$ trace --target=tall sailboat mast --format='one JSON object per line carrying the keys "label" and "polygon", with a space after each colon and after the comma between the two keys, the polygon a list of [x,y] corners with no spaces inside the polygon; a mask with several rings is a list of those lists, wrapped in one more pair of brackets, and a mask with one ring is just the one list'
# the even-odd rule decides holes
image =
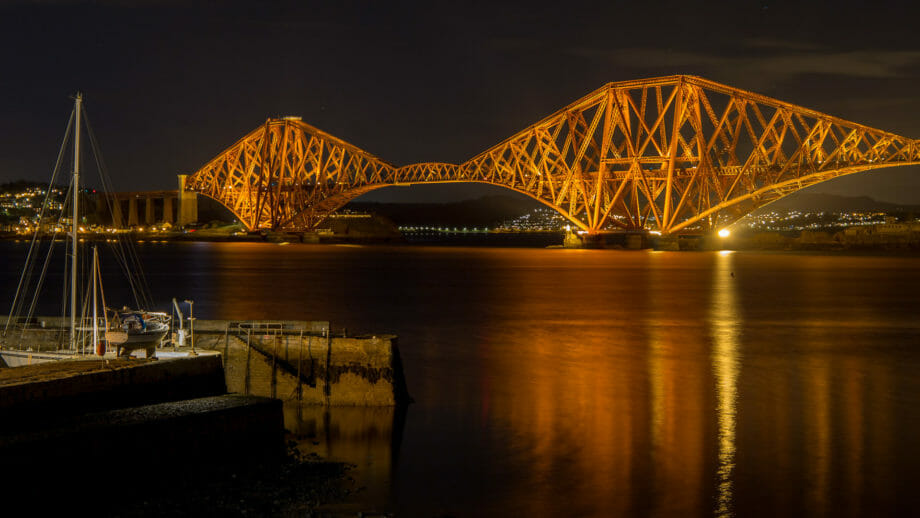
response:
{"label": "tall sailboat mast", "polygon": [[74,165],[72,195],[72,233],[71,284],[70,288],[71,296],[71,307],[70,344],[71,350],[76,350],[77,325],[77,304],[78,242],[78,220],[80,157],[80,133],[81,125],[82,93],[78,92],[75,97],[75,127],[74,150]]}

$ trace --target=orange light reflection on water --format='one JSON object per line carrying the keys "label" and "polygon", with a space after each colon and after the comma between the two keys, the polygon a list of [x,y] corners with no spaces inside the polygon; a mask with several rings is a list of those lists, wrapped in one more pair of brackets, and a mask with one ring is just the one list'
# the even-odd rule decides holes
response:
{"label": "orange light reflection on water", "polygon": [[718,498],[715,512],[716,516],[733,516],[733,473],[735,468],[738,382],[740,360],[739,355],[739,330],[741,322],[735,291],[735,278],[733,264],[734,254],[721,253],[717,255],[712,284],[712,297],[710,311],[710,329],[713,347],[712,353],[713,373],[716,383],[716,396],[717,400],[716,415],[718,423]]}
{"label": "orange light reflection on water", "polygon": [[[911,392],[899,365],[872,338],[878,331],[904,337],[917,332],[892,306],[880,306],[879,298],[901,296],[894,288],[878,296],[870,290],[887,286],[889,263],[910,268],[910,261],[733,253],[655,254],[601,251],[333,249],[290,246],[271,250],[229,246],[216,256],[223,276],[215,285],[221,315],[256,318],[299,311],[304,318],[369,319],[377,315],[398,334],[407,366],[409,389],[421,402],[408,410],[409,438],[403,447],[416,474],[449,465],[458,478],[469,469],[462,487],[413,478],[411,488],[435,491],[443,500],[454,491],[468,491],[479,499],[466,510],[488,505],[488,515],[554,516],[563,508],[572,515],[758,515],[833,514],[843,508],[867,511],[877,502],[890,504],[897,496],[898,424],[910,420],[895,410]],[[422,444],[443,450],[412,454]],[[577,495],[577,499],[560,501],[560,495]],[[404,284],[412,289],[393,297]]]}

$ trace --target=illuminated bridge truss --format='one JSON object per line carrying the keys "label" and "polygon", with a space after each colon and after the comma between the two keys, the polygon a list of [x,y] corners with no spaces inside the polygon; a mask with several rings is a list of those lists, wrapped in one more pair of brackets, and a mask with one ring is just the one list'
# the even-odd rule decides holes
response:
{"label": "illuminated bridge truss", "polygon": [[459,182],[480,182],[506,187],[531,196],[560,212],[578,228],[591,232],[614,230],[657,230],[664,234],[707,232],[731,223],[762,206],[799,189],[846,174],[920,162],[918,141],[693,76],[675,76],[609,84],[461,164],[423,163],[397,167],[294,118],[270,119],[188,178],[187,187],[226,205],[250,229],[310,230],[351,199],[378,188],[401,184]]}

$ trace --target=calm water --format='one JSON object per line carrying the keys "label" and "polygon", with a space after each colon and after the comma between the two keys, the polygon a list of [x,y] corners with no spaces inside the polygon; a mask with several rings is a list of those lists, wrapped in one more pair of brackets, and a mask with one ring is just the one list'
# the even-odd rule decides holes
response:
{"label": "calm water", "polygon": [[[194,299],[196,318],[272,318],[329,320],[351,332],[398,333],[410,392],[415,399],[403,420],[381,410],[333,410],[325,416],[310,410],[289,424],[321,452],[357,463],[364,504],[410,516],[450,514],[457,516],[792,516],[890,515],[920,512],[920,493],[915,488],[920,459],[920,258],[738,253],[671,253],[489,248],[384,247],[180,243],[142,245],[140,249],[155,298],[165,303],[172,297]],[[1,243],[0,287],[9,294],[19,271],[24,245]],[[119,288],[107,283],[107,299],[117,301]],[[44,306],[56,312],[59,301]]]}

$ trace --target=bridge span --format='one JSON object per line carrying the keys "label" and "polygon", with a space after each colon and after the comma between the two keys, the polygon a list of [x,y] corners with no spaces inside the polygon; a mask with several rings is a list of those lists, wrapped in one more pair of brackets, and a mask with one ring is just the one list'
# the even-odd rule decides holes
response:
{"label": "bridge span", "polygon": [[187,190],[213,198],[233,212],[248,229],[308,231],[316,227],[323,219],[356,197],[381,187],[420,183],[478,182],[502,186],[530,196],[562,213],[576,227],[591,233],[614,231],[657,231],[663,234],[707,233],[736,221],[752,211],[800,189],[846,174],[920,162],[919,141],[694,76],[677,76],[609,83],[460,164],[422,163],[398,167],[294,117],[269,119],[181,182]]}

